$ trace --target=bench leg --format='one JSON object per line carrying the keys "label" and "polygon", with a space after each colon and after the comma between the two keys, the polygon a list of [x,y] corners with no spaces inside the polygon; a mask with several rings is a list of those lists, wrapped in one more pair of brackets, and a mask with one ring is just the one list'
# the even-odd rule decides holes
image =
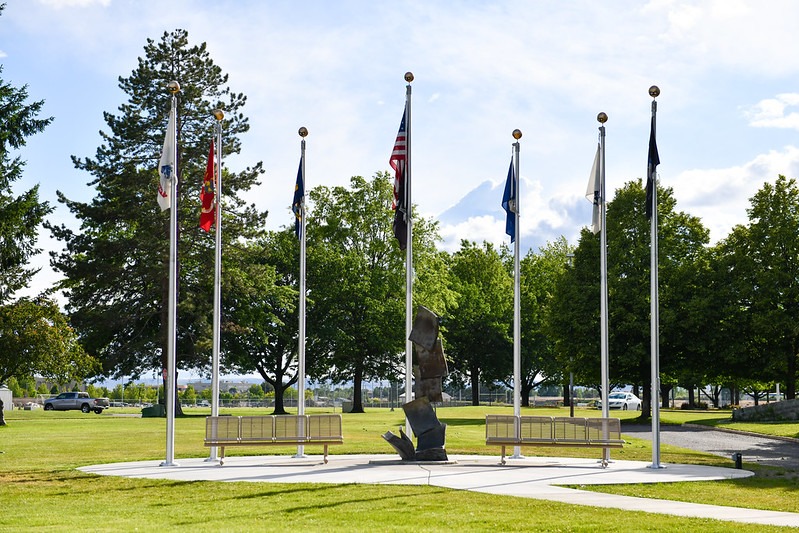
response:
{"label": "bench leg", "polygon": [[501,464],[504,465],[506,464],[506,458],[505,460],[506,453],[506,449],[505,445],[502,445],[501,448]]}
{"label": "bench leg", "polygon": [[326,444],[324,444],[324,460],[323,458],[324,464],[326,464],[328,463],[328,445]]}
{"label": "bench leg", "polygon": [[221,446],[220,449],[220,454],[219,463],[221,467],[224,463],[225,453],[225,446]]}

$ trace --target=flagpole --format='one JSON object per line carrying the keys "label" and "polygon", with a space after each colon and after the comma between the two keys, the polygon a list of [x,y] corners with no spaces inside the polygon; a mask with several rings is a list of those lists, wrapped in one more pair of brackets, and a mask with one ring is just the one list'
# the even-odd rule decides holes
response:
{"label": "flagpole", "polygon": [[[651,277],[650,296],[651,356],[651,393],[652,415],[652,463],[651,468],[655,469],[664,468],[660,462],[659,396],[660,385],[659,366],[659,320],[658,241],[657,184],[657,176],[656,169],[651,169],[652,181],[651,230],[651,262],[650,267]],[[649,88],[649,95],[653,98],[651,106],[652,119],[651,126],[652,130],[651,135],[655,136],[656,131],[657,97],[660,93],[660,89],[654,85]]]}
{"label": "flagpole", "polygon": [[[301,416],[305,414],[305,376],[306,372],[305,363],[306,325],[305,321],[306,317],[306,234],[305,197],[303,193],[300,209],[300,264],[299,287],[299,313],[298,354],[298,414],[301,418],[298,422],[298,428],[300,436],[304,436],[304,421]],[[301,138],[301,173],[303,181],[303,190],[305,181],[305,160],[306,142],[305,138],[308,134],[307,127],[302,127],[297,131]],[[296,458],[305,458],[304,452],[304,445],[300,444],[297,448]]]}
{"label": "flagpole", "polygon": [[[222,228],[221,204],[222,190],[222,121],[225,115],[221,109],[214,109],[213,114],[217,122],[215,126],[217,159],[216,172],[216,184],[214,188],[215,214],[215,263],[213,309],[213,340],[212,363],[212,391],[211,416],[215,417],[219,415],[219,383],[220,361],[221,288]],[[218,461],[217,447],[211,446],[208,461]]]}
{"label": "flagpole", "polygon": [[[412,250],[413,246],[412,229],[411,163],[411,134],[412,130],[411,117],[411,100],[412,90],[411,83],[414,79],[413,72],[406,72],[404,78],[407,83],[406,90],[405,120],[406,124],[406,154],[404,181],[407,224],[406,263],[406,312],[405,345],[405,394],[406,402],[410,402],[413,393],[412,384],[412,342],[410,338],[412,329],[413,311],[413,259]],[[406,435],[412,435],[412,429],[409,420],[406,415]]]}
{"label": "flagpole", "polygon": [[[514,383],[513,403],[515,416],[520,416],[521,398],[521,349],[520,308],[520,212],[519,206],[520,202],[519,188],[520,178],[519,168],[520,164],[520,145],[519,140],[522,136],[522,132],[518,128],[512,131],[513,138],[517,141],[512,144],[514,160],[514,177],[513,190],[515,227],[514,228],[514,316],[513,333],[514,337],[513,358]],[[521,446],[515,446],[513,458],[522,458]]]}
{"label": "flagpole", "polygon": [[[167,377],[166,382],[165,399],[167,420],[166,435],[166,459],[160,466],[179,466],[174,460],[175,414],[176,356],[176,324],[177,260],[177,182],[178,176],[177,143],[177,126],[176,121],[171,126],[176,129],[171,132],[175,140],[173,156],[174,168],[170,182],[170,230],[169,273],[168,280],[169,286],[168,307]],[[171,113],[177,113],[177,93],[181,91],[178,81],[172,81],[167,85],[171,95]]]}
{"label": "flagpole", "polygon": [[[601,385],[603,397],[602,408],[602,418],[609,418],[609,342],[608,319],[608,282],[607,269],[606,204],[605,167],[605,123],[608,119],[607,113],[601,112],[597,116],[597,121],[601,124],[599,128],[600,136],[600,211],[601,229],[600,234],[601,304],[600,308],[601,320]],[[605,466],[610,460],[610,448],[603,448],[602,462]],[[608,427],[604,424],[603,438],[608,439]]]}

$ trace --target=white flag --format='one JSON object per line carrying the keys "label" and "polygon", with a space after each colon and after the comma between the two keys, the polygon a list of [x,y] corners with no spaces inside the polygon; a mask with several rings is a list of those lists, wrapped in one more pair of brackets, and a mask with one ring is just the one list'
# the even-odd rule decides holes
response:
{"label": "white flag", "polygon": [[590,175],[585,197],[593,203],[592,228],[593,233],[596,234],[601,231],[600,206],[600,196],[601,192],[599,159],[600,161],[600,147],[598,143],[597,150]]}
{"label": "white flag", "polygon": [[172,181],[176,168],[175,156],[176,148],[176,143],[175,110],[173,105],[170,111],[167,129],[158,168],[160,177],[158,192],[158,202],[162,211],[170,208],[170,196],[172,189]]}

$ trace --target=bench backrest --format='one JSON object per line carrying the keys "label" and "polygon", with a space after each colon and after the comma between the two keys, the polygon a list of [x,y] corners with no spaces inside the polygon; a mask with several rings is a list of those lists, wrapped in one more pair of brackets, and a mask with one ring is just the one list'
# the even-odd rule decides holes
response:
{"label": "bench backrest", "polygon": [[244,416],[238,417],[240,421],[240,439],[243,441],[269,441],[273,440],[275,422],[273,416]]}
{"label": "bench backrest", "polygon": [[206,417],[206,431],[205,440],[209,441],[228,440],[236,440],[240,438],[239,429],[240,431],[239,421],[239,417],[226,416],[222,417]]}
{"label": "bench backrest", "polygon": [[340,414],[319,414],[317,415],[309,416],[307,421],[308,425],[307,430],[307,435],[310,440],[318,440],[339,439],[343,437],[342,428],[342,418]]}
{"label": "bench backrest", "polygon": [[519,421],[518,417],[511,415],[486,415],[486,442],[499,441],[504,441],[510,439],[517,439],[519,434],[518,428],[519,426]]}
{"label": "bench backrest", "polygon": [[620,420],[617,418],[597,418],[595,419],[587,419],[587,429],[589,442],[621,441],[621,435]]}
{"label": "bench backrest", "polygon": [[582,443],[586,444],[597,443],[617,442],[621,441],[620,419],[616,418],[591,418],[501,415],[487,414],[486,419],[486,443],[506,443],[510,441],[515,441],[521,443],[549,442],[556,443]]}
{"label": "bench backrest", "polygon": [[213,442],[227,441],[256,442],[260,441],[269,442],[292,442],[304,439],[311,441],[343,440],[342,425],[342,418],[340,414],[314,414],[312,415],[274,415],[252,416],[212,416],[206,417],[206,429],[205,440]]}
{"label": "bench backrest", "polygon": [[554,437],[556,441],[569,442],[587,442],[588,436],[585,418],[558,417],[554,417],[553,421],[554,429]]}
{"label": "bench backrest", "polygon": [[520,431],[519,436],[522,441],[531,439],[540,440],[554,440],[553,418],[545,416],[520,416]]}

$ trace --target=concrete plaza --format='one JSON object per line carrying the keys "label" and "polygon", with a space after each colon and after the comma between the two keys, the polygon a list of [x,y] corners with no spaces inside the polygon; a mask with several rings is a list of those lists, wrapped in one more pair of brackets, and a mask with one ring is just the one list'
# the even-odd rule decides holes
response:
{"label": "concrete plaza", "polygon": [[604,470],[595,459],[536,457],[508,458],[506,465],[500,465],[498,456],[456,455],[445,463],[402,462],[396,455],[330,455],[328,464],[324,464],[321,456],[309,455],[301,458],[289,456],[240,456],[226,457],[224,467],[203,458],[179,459],[174,466],[160,466],[162,461],[149,461],[95,465],[80,468],[82,472],[122,477],[193,481],[293,483],[343,483],[425,485],[562,502],[574,504],[748,523],[799,527],[799,513],[779,512],[612,495],[563,487],[604,484],[657,483],[733,479],[751,476],[752,472],[730,468],[693,465],[667,464],[665,468],[653,469],[651,463],[636,461],[613,461]]}

